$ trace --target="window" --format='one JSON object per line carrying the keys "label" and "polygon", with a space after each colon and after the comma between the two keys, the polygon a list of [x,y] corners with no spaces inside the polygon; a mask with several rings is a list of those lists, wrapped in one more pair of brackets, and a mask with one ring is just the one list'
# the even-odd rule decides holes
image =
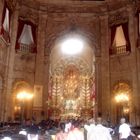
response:
{"label": "window", "polygon": [[5,3],[3,12],[2,17],[1,33],[1,34],[5,41],[9,43],[10,41],[10,14],[11,16],[10,11],[6,3]]}
{"label": "window", "polygon": [[19,20],[18,33],[17,35],[16,48],[15,47],[16,51],[18,51],[26,53],[35,53],[36,51],[36,26],[30,22],[28,21]]}
{"label": "window", "polygon": [[111,26],[111,45],[110,54],[122,54],[128,52],[130,52],[131,51],[129,39],[128,30],[128,25],[127,23],[123,23],[123,24],[113,26],[112,28]]}

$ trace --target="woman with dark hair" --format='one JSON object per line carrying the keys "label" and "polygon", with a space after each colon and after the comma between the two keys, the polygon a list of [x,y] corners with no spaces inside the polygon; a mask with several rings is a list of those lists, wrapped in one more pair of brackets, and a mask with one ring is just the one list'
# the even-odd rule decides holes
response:
{"label": "woman with dark hair", "polygon": [[80,126],[80,122],[78,120],[74,120],[73,122],[72,120],[72,128],[68,133],[67,139],[65,140],[84,140],[84,133],[81,131]]}
{"label": "woman with dark hair", "polygon": [[60,123],[60,127],[59,125],[60,129],[60,131],[56,134],[55,139],[56,140],[66,140],[67,134],[65,131],[65,123]]}

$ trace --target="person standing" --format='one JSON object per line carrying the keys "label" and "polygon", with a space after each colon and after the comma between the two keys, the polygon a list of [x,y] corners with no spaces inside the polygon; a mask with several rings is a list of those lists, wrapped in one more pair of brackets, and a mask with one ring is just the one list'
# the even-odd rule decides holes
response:
{"label": "person standing", "polygon": [[112,138],[109,132],[109,129],[106,127],[102,125],[102,121],[101,117],[98,117],[97,120],[97,125],[93,128],[91,133],[90,134],[88,138],[88,140],[112,140]]}
{"label": "person standing", "polygon": [[67,134],[65,131],[65,123],[61,122],[63,123],[60,123],[60,131],[56,134],[55,139],[56,140],[66,140]]}
{"label": "person standing", "polygon": [[66,140],[84,140],[84,135],[80,128],[80,125],[78,120],[74,120],[72,123],[72,128],[68,133]]}
{"label": "person standing", "polygon": [[86,125],[84,126],[87,132],[86,139],[86,140],[90,140],[91,139],[92,140],[92,136],[94,132],[95,126],[95,120],[94,119],[90,119],[89,121],[89,125]]}
{"label": "person standing", "polygon": [[131,131],[130,126],[126,123],[126,119],[125,118],[121,118],[120,122],[121,124],[119,127],[119,140],[129,140],[131,136],[135,136]]}

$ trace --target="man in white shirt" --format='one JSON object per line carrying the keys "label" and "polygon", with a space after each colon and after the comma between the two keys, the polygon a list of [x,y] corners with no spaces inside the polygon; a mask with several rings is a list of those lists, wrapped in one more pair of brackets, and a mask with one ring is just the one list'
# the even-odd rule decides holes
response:
{"label": "man in white shirt", "polygon": [[112,138],[109,132],[109,129],[105,127],[102,125],[102,121],[100,117],[98,118],[97,119],[97,125],[92,129],[92,133],[91,131],[90,134],[87,140],[112,140]]}
{"label": "man in white shirt", "polygon": [[119,140],[127,140],[127,139],[131,134],[131,130],[129,125],[125,123],[127,122],[126,121],[125,118],[121,118],[120,122],[121,124],[119,127]]}
{"label": "man in white shirt", "polygon": [[95,120],[94,119],[90,119],[89,121],[89,125],[85,125],[84,128],[86,129],[87,133],[87,140],[92,140],[92,136],[94,132],[95,126]]}

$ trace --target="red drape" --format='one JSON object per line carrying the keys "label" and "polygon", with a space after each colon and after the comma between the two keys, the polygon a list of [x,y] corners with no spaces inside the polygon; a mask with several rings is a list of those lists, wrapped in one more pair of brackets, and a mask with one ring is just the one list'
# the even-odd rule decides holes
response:
{"label": "red drape", "polygon": [[129,33],[128,30],[129,32],[128,27],[128,23],[123,23],[122,26],[124,33],[124,34],[126,41],[126,51],[131,51],[131,49],[129,37]]}
{"label": "red drape", "polygon": [[138,31],[137,29],[138,36],[140,36],[139,28],[140,28],[139,26],[140,20],[139,18],[140,10],[138,10],[135,15],[137,19],[137,23],[138,29],[137,27]]}
{"label": "red drape", "polygon": [[[128,27],[128,23],[123,23],[121,24],[115,25],[111,27],[111,47],[112,47],[115,36],[116,30],[118,26],[122,25],[123,30],[126,41],[126,51],[131,51],[131,49],[129,37]],[[112,54],[112,52],[109,53]]]}
{"label": "red drape", "polygon": [[6,11],[6,3],[4,3],[4,6],[2,15],[1,28],[1,34],[4,32],[3,25],[5,17]]}
{"label": "red drape", "polygon": [[138,36],[137,43],[137,47],[139,47],[140,45],[140,21],[139,14],[140,16],[140,11],[137,11],[136,17],[137,15],[137,24],[138,26],[137,27],[138,31],[137,29]]}
{"label": "red drape", "polygon": [[38,52],[36,50],[36,43],[37,45],[36,36],[36,27],[32,22],[28,21],[26,21],[19,19],[18,31],[17,36],[16,45],[15,49],[17,50],[21,47],[20,46],[18,42],[19,39],[23,30],[25,24],[30,25],[31,26],[32,34],[34,42],[34,47],[32,51],[34,53]]}
{"label": "red drape", "polygon": [[111,47],[109,49],[109,54],[112,54],[113,53],[112,50],[113,43],[115,36],[117,26],[115,25],[116,26],[112,26],[111,29]]}
{"label": "red drape", "polygon": [[11,17],[12,13],[10,9],[8,7],[6,2],[5,1],[4,6],[2,16],[1,29],[0,34],[2,34],[3,36],[4,32],[6,32],[7,36],[6,34],[7,37],[5,38],[7,42],[10,42],[10,33],[5,31],[5,30],[4,31],[3,25],[6,14],[6,9],[8,9],[9,13],[9,31],[10,29],[10,22],[11,24],[10,20],[11,22]]}
{"label": "red drape", "polygon": [[34,43],[34,47],[33,52],[36,53],[37,51],[37,45],[36,32],[36,27],[33,23],[31,26],[32,28],[32,32]]}
{"label": "red drape", "polygon": [[137,19],[137,32],[138,36],[137,41],[137,47],[139,47],[140,45],[140,25],[139,27],[140,19],[139,18],[140,10],[137,10],[136,14],[135,15]]}
{"label": "red drape", "polygon": [[10,28],[11,20],[12,12],[8,7],[9,13],[9,33],[8,31],[9,43],[10,41]]}
{"label": "red drape", "polygon": [[140,36],[140,20],[139,16],[140,14],[140,10],[138,13],[138,36]]}
{"label": "red drape", "polygon": [[113,43],[115,36],[117,26],[112,26],[111,29],[111,45],[112,47]]}
{"label": "red drape", "polygon": [[23,21],[19,19],[18,24],[18,29],[17,36],[15,49],[18,50],[20,47],[19,43],[18,42],[18,41],[20,37],[24,26],[24,22]]}

